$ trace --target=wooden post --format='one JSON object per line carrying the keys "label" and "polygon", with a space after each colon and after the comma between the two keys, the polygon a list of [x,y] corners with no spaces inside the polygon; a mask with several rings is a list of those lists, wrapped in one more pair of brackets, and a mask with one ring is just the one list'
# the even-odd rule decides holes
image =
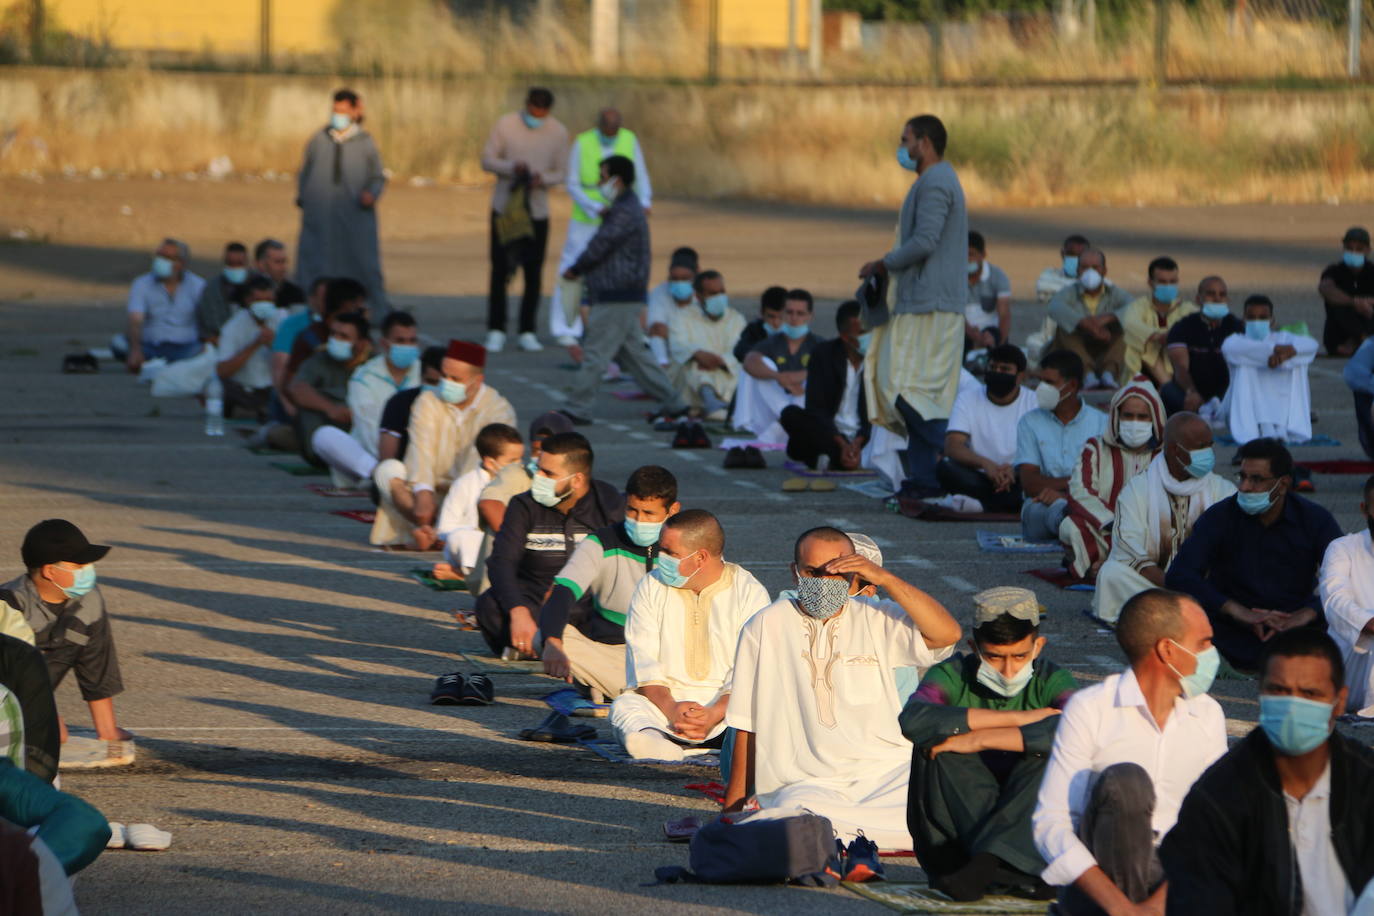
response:
{"label": "wooden post", "polygon": [[46,57],[45,38],[46,27],[45,0],[31,0],[30,31],[30,56],[33,63],[42,63]]}
{"label": "wooden post", "polygon": [[260,69],[265,72],[269,72],[273,69],[272,54],[272,17],[273,13],[272,0],[260,0],[260,20],[259,41]]}
{"label": "wooden post", "polygon": [[[820,77],[823,64],[823,0],[811,0],[809,7],[809,28],[808,69],[813,77]],[[1351,0],[1352,3],[1360,0]]]}
{"label": "wooden post", "polygon": [[798,34],[799,0],[788,0],[787,43],[787,64],[789,73],[794,76],[799,70],[799,57]]}
{"label": "wooden post", "polygon": [[1360,64],[1361,60],[1360,47],[1362,24],[1362,10],[1363,0],[1349,0],[1349,12],[1347,56],[1347,74],[1352,79],[1358,78],[1360,74]]}
{"label": "wooden post", "polygon": [[1154,83],[1162,88],[1167,82],[1168,52],[1169,0],[1155,0],[1154,75]]}
{"label": "wooden post", "polygon": [[713,84],[719,81],[720,73],[720,0],[708,0],[708,57],[707,78],[709,82]]}

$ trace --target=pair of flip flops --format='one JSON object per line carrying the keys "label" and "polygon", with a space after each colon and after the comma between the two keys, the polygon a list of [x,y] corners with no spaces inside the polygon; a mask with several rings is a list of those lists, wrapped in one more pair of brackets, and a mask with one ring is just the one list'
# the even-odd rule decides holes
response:
{"label": "pair of flip flops", "polygon": [[817,492],[834,492],[837,487],[834,480],[820,477],[812,478],[793,477],[784,481],[781,488],[785,492],[793,493],[806,491]]}
{"label": "pair of flip flops", "polygon": [[485,706],[494,702],[494,686],[489,677],[483,674],[477,674],[466,676],[456,672],[438,677],[430,696],[431,705],[452,705]]}
{"label": "pair of flip flops", "polygon": [[574,723],[568,716],[554,710],[548,714],[538,726],[521,730],[517,736],[522,740],[549,743],[573,743],[584,740],[590,740],[597,737],[597,730],[587,725]]}
{"label": "pair of flip flops", "polygon": [[140,851],[162,851],[170,847],[172,840],[172,834],[149,824],[135,824],[127,825],[117,822],[109,822],[111,836],[106,845],[107,849],[130,849]]}

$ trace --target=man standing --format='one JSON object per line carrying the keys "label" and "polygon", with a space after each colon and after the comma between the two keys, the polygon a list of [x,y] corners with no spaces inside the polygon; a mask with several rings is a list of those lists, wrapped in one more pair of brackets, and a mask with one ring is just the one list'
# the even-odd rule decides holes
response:
{"label": "man standing", "polygon": [[212,280],[208,281],[196,307],[196,319],[201,340],[216,342],[223,326],[233,314],[238,303],[236,294],[237,288],[246,282],[248,277],[246,246],[239,242],[230,242],[225,247],[223,255],[223,266],[219,275]]}
{"label": "man standing", "polygon": [[[572,200],[571,218],[559,263],[560,274],[565,273],[578,259],[596,232],[604,213],[612,204],[613,199],[605,196],[600,189],[603,178],[600,169],[602,162],[612,156],[624,157],[633,163],[634,191],[646,216],[651,209],[653,192],[637,135],[623,127],[620,111],[607,107],[599,112],[596,126],[576,136],[569,151],[566,173],[566,188]],[[563,288],[558,284],[553,293],[550,306],[550,330],[561,346],[573,346],[584,331],[580,317],[568,322],[562,300]]]}
{"label": "man standing", "polygon": [[[495,124],[481,154],[482,169],[498,177],[493,189],[490,223],[490,251],[491,269],[489,286],[487,352],[500,352],[505,345],[507,321],[507,285],[516,268],[523,269],[523,292],[519,320],[519,344],[522,350],[533,352],[543,349],[536,336],[536,317],[540,299],[542,271],[549,231],[548,188],[563,181],[568,155],[568,131],[550,112],[555,98],[547,88],[530,88],[522,110],[505,114]],[[530,245],[507,250],[498,234],[498,220],[505,215],[509,204],[520,208],[523,199],[531,224]]]}
{"label": "man standing", "polygon": [[1348,708],[1339,709],[1337,713],[1350,712],[1365,717],[1374,717],[1374,616],[1374,543],[1370,540],[1374,527],[1374,476],[1365,481],[1360,511],[1366,530],[1346,535],[1332,542],[1327,548],[1320,571],[1320,598],[1328,626],[1328,633],[1339,649],[1346,671],[1345,683],[1349,690]]}
{"label": "man standing", "polygon": [[1093,616],[1114,625],[1126,600],[1150,587],[1163,587],[1169,565],[1191,533],[1198,518],[1214,504],[1236,493],[1235,485],[1214,473],[1213,433],[1210,425],[1195,413],[1180,412],[1165,423],[1162,447],[1144,472],[1128,480],[1115,503],[1110,553],[1098,572],[1093,599]]}
{"label": "man standing", "polygon": [[1185,410],[1198,413],[1210,422],[1221,417],[1221,403],[1230,385],[1230,375],[1222,349],[1223,342],[1230,336],[1244,332],[1244,323],[1229,312],[1229,290],[1224,280],[1217,276],[1208,276],[1199,283],[1197,294],[1200,310],[1184,317],[1168,330],[1167,355],[1172,365],[1172,379],[1161,387],[1160,394],[1170,415]]}
{"label": "man standing", "polygon": [[1056,325],[1054,348],[1070,350],[1082,359],[1086,372],[1084,390],[1100,388],[1116,389],[1121,374],[1125,350],[1125,340],[1119,315],[1131,302],[1129,295],[1107,279],[1107,263],[1105,253],[1097,249],[1087,248],[1078,257],[1078,278],[1076,282],[1061,289],[1048,304],[1049,314]]}
{"label": "man standing", "polygon": [[1180,295],[1178,263],[1168,256],[1161,256],[1151,261],[1147,269],[1150,293],[1133,301],[1120,315],[1125,342],[1124,381],[1142,373],[1148,376],[1156,387],[1161,389],[1172,380],[1173,365],[1164,353],[1169,333],[1181,319],[1198,311],[1198,306]]}
{"label": "man standing", "polygon": [[1322,916],[1366,911],[1353,909],[1355,899],[1374,877],[1374,752],[1333,730],[1345,706],[1347,693],[1339,651],[1328,635],[1308,630],[1279,634],[1269,646],[1260,681],[1259,725],[1195,782],[1159,852],[1168,880],[1168,914],[1238,914],[1249,916]]}
{"label": "man standing", "polygon": [[1038,876],[1046,867],[1031,838],[1030,820],[1061,712],[1077,685],[1073,675],[1044,656],[1046,638],[1039,635],[1040,607],[1036,595],[1028,589],[998,586],[975,595],[971,652],[944,661],[929,670],[899,718],[902,730],[913,746],[907,819],[918,857],[933,886],[958,901],[981,899],[995,883],[1046,891]]}
{"label": "man standing", "polygon": [[1025,354],[1013,344],[1003,343],[989,350],[984,385],[967,388],[958,395],[947,428],[944,446],[944,457],[937,466],[937,478],[951,496],[963,496],[977,501],[978,505],[960,511],[1018,513],[1022,508],[1022,486],[1015,467],[1018,425],[1021,418],[1037,408],[1037,394],[1023,385],[1027,366]]}
{"label": "man standing", "polygon": [[127,353],[125,361],[130,372],[138,373],[147,359],[161,359],[172,362],[196,355],[201,348],[197,318],[197,307],[206,286],[205,281],[187,268],[190,256],[189,246],[177,239],[166,238],[153,255],[151,271],[137,277],[131,286],[127,304]]}
{"label": "man standing", "polygon": [[1328,354],[1334,356],[1350,356],[1366,337],[1374,333],[1374,263],[1369,259],[1371,238],[1367,228],[1351,227],[1342,239],[1342,260],[1325,268],[1317,290],[1323,299],[1326,316],[1323,338]]}
{"label": "man standing", "polygon": [[1329,544],[1342,534],[1333,516],[1324,508],[1292,492],[1293,459],[1285,445],[1273,439],[1255,439],[1240,448],[1239,492],[1203,513],[1167,571],[1165,580],[1168,587],[1189,594],[1204,608],[1215,631],[1215,643],[1228,662],[1244,671],[1257,671],[1264,643],[1282,631],[1305,627],[1324,629],[1326,625],[1317,591],[1319,569]]}
{"label": "man standing", "polygon": [[866,340],[862,334],[859,303],[852,300],[841,304],[836,313],[837,339],[821,342],[812,353],[806,373],[805,406],[789,405],[782,410],[778,421],[787,435],[787,456],[814,469],[823,455],[828,459],[830,468],[856,471],[861,465],[863,449],[872,435],[864,398],[862,368]]}
{"label": "man standing", "polygon": [[935,468],[960,378],[967,283],[968,223],[964,193],[954,168],[943,159],[948,136],[943,123],[934,115],[921,115],[906,122],[896,156],[901,166],[919,175],[906,196],[899,217],[896,246],[879,260],[864,264],[859,275],[865,279],[875,275],[888,277],[886,301],[865,315],[865,325],[873,329],[871,356],[865,360],[865,385],[870,421],[908,439],[903,493],[921,499],[941,494]]}
{"label": "man standing", "polygon": [[376,205],[387,183],[380,155],[372,136],[361,127],[364,115],[360,96],[347,88],[334,93],[332,114],[327,126],[312,136],[307,145],[299,176],[296,204],[303,212],[297,259],[297,281],[302,287],[322,276],[353,279],[364,285],[368,299],[383,314],[388,308],[380,257]]}
{"label": "man standing", "polygon": [[592,306],[582,362],[570,391],[564,411],[578,424],[591,423],[590,411],[607,365],[613,359],[631,374],[645,392],[658,400],[664,414],[684,413],[687,406],[647,349],[640,316],[647,299],[651,259],[649,230],[640,197],[633,191],[638,179],[633,161],[615,154],[600,164],[599,197],[607,202],[592,237],[574,263],[563,274],[568,280],[584,276]]}
{"label": "man standing", "polygon": [[1074,694],[1060,718],[1032,821],[1035,846],[1048,865],[1041,876],[1047,884],[1062,887],[1056,909],[1063,916],[1162,912],[1168,886],[1154,846],[1173,826],[1185,795],[1198,777],[1226,751],[1226,721],[1220,705],[1208,695],[1219,662],[1206,615],[1188,596],[1153,588],[1133,597],[1124,608],[1115,634],[1130,667]]}

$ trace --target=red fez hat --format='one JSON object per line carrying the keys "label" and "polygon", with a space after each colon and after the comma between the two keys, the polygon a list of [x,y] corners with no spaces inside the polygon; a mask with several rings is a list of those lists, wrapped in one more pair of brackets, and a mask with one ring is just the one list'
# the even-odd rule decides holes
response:
{"label": "red fez hat", "polygon": [[479,368],[484,368],[486,362],[487,352],[484,347],[474,342],[452,339],[448,343],[444,358],[458,360],[475,366]]}

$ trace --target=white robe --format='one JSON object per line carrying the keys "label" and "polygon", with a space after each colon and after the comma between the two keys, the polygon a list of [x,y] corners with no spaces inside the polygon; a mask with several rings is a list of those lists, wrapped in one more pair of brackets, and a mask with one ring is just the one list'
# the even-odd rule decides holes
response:
{"label": "white robe", "polygon": [[483,543],[484,533],[481,528],[476,504],[483,489],[493,476],[484,467],[478,466],[455,480],[445,496],[436,523],[436,532],[444,544],[444,559],[455,569],[471,569],[475,564]]}
{"label": "white robe", "polygon": [[1374,636],[1365,635],[1362,630],[1374,616],[1374,549],[1368,529],[1339,538],[1328,546],[1319,574],[1319,592],[1329,634],[1341,650],[1346,669],[1346,683],[1350,690],[1347,711],[1374,718],[1374,650]]}
{"label": "white robe", "polygon": [[897,720],[902,706],[891,671],[904,666],[927,668],[949,656],[953,648],[930,649],[908,614],[894,601],[852,598],[840,614],[823,622],[803,614],[791,600],[782,598],[754,616],[741,633],[726,724],[753,733],[755,790],[762,808],[800,806],[830,819],[837,833],[848,841],[860,830],[884,850],[912,849],[906,819],[912,745],[902,734]]}
{"label": "white robe", "polygon": [[[1307,369],[1317,355],[1318,343],[1311,337],[1295,335],[1286,331],[1275,331],[1262,341],[1253,340],[1242,334],[1233,334],[1222,343],[1222,352],[1230,370],[1230,382],[1223,408],[1233,440],[1240,444],[1262,437],[1271,436],[1290,442],[1304,442],[1312,438],[1310,392]],[[1269,368],[1267,361],[1279,344],[1295,347],[1297,354],[1274,369]]]}
{"label": "white robe", "polygon": [[[761,442],[786,443],[788,438],[779,421],[781,413],[786,407],[792,405],[804,408],[805,400],[804,395],[793,395],[786,391],[779,382],[769,379],[759,379],[742,370],[735,394],[735,404],[731,420],[732,428],[750,430]],[[776,363],[768,357],[763,357],[764,364],[771,370],[776,371]]]}

